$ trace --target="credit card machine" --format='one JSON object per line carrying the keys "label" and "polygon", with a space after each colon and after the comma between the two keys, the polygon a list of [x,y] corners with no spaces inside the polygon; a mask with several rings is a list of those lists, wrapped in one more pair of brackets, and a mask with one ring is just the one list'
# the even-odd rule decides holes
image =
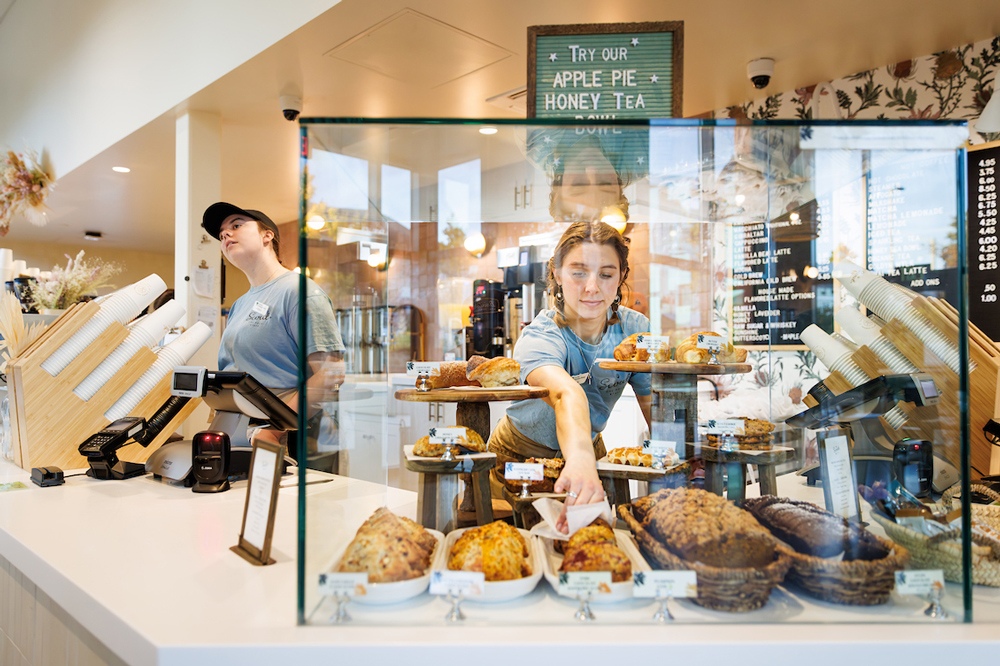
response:
{"label": "credit card machine", "polygon": [[142,431],[145,427],[145,419],[140,417],[124,417],[117,420],[93,435],[80,445],[78,449],[80,454],[89,458],[102,457],[108,453],[119,448],[135,435]]}

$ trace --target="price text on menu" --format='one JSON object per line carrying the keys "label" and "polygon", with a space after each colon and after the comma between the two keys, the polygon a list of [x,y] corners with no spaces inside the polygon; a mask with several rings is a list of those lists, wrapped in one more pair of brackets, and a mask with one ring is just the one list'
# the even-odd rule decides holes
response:
{"label": "price text on menu", "polygon": [[998,248],[997,177],[1000,164],[1000,143],[995,143],[984,149],[970,149],[968,153],[968,200],[967,235],[969,282],[969,320],[984,332],[990,338],[996,340],[1000,334],[1000,309],[998,305],[997,285],[1000,281],[998,270]]}

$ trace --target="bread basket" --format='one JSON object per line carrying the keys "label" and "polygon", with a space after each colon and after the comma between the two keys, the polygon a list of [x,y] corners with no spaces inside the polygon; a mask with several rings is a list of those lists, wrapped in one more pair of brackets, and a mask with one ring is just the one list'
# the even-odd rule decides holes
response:
{"label": "bread basket", "polygon": [[[873,534],[880,545],[890,552],[889,556],[876,560],[838,561],[798,552],[781,542],[779,548],[788,554],[791,560],[791,566],[785,580],[815,598],[839,604],[865,606],[887,603],[895,584],[895,571],[905,569],[910,559],[910,553],[905,547]],[[743,507],[753,513],[757,509],[773,503],[788,503],[793,501],[782,498],[766,496],[744,500]]]}
{"label": "bread basket", "polygon": [[731,612],[745,612],[757,609],[766,604],[772,589],[783,580],[791,564],[791,559],[787,552],[777,549],[774,561],[762,568],[724,568],[705,565],[699,562],[690,562],[675,555],[643,527],[640,516],[634,515],[632,503],[618,506],[619,515],[627,524],[651,566],[671,570],[692,570],[696,572],[698,592],[694,602],[709,609]]}

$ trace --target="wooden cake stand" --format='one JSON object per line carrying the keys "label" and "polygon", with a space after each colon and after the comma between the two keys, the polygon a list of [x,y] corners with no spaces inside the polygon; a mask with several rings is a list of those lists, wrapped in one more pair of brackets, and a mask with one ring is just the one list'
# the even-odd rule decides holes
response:
{"label": "wooden cake stand", "polygon": [[[419,474],[418,514],[424,527],[436,526],[440,529],[455,521],[452,500],[457,494],[457,479],[453,476],[460,473],[471,473],[471,494],[468,484],[462,510],[474,508],[477,524],[483,525],[493,521],[492,503],[489,480],[489,470],[495,465],[495,454],[489,454],[492,458],[491,464],[480,463],[475,468],[465,469],[462,465],[445,468],[433,467],[438,461],[428,458],[413,461],[407,456],[406,468]],[[413,402],[457,402],[456,425],[475,430],[486,443],[490,436],[490,402],[545,398],[549,389],[524,386],[496,388],[464,387],[419,391],[415,388],[401,389],[394,394],[396,399]]]}

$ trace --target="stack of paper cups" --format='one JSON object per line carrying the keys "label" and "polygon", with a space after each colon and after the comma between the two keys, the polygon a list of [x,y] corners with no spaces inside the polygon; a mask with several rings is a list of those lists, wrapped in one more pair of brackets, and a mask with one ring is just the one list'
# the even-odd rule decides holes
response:
{"label": "stack of paper cups", "polygon": [[12,279],[16,278],[20,276],[26,272],[27,268],[26,261],[22,260],[15,260],[12,264]]}
{"label": "stack of paper cups", "polygon": [[[832,338],[816,325],[811,325],[802,332],[801,337],[802,342],[807,345],[828,368],[838,372],[854,387],[860,386],[871,379],[852,359],[850,349]],[[883,415],[887,423],[894,429],[898,429],[908,420],[908,416],[897,405]]]}
{"label": "stack of paper cups", "polygon": [[846,332],[860,344],[866,346],[894,372],[906,374],[920,372],[919,368],[911,362],[882,334],[880,325],[861,314],[858,310],[852,307],[844,307],[837,312],[835,319]]}
{"label": "stack of paper cups", "polygon": [[92,397],[143,347],[154,347],[166,333],[185,313],[184,308],[173,299],[145,317],[134,326],[126,339],[114,349],[108,357],[74,388],[74,394],[86,401]]}
{"label": "stack of paper cups", "polygon": [[841,334],[837,332],[830,334],[833,339],[839,342],[848,348],[853,352],[859,350],[859,345],[850,339]]}
{"label": "stack of paper cups", "polygon": [[161,379],[179,365],[185,365],[195,353],[212,335],[211,329],[204,323],[199,321],[190,327],[170,344],[157,350],[157,359],[153,364],[104,415],[111,422],[128,415],[150,391],[154,389]]}
{"label": "stack of paper cups", "polygon": [[0,248],[0,278],[4,284],[5,283],[13,279],[13,256],[12,249]]}
{"label": "stack of paper cups", "polygon": [[[960,373],[958,345],[944,334],[924,315],[912,305],[913,293],[908,290],[900,290],[879,276],[848,261],[842,261],[835,266],[834,275],[855,298],[885,321],[898,319],[923,343],[955,372]],[[975,368],[975,364],[970,363],[970,371]]]}
{"label": "stack of paper cups", "polygon": [[125,325],[166,289],[166,284],[158,275],[152,274],[142,280],[111,294],[100,301],[101,309],[72,336],[40,365],[51,376],[56,376],[85,349],[101,335],[108,326],[115,322]]}

